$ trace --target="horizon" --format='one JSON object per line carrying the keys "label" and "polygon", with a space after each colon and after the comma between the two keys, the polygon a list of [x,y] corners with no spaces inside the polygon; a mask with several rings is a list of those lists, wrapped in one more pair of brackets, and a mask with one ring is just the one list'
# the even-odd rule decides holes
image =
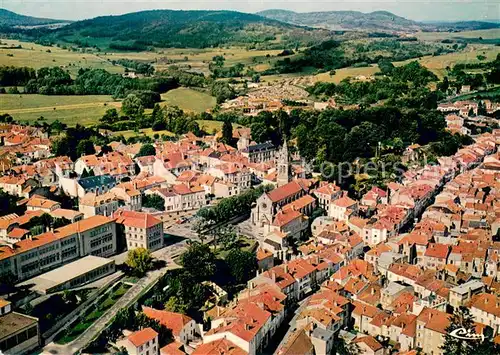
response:
{"label": "horizon", "polygon": [[[318,1],[306,4],[296,1],[286,1],[280,0],[272,1],[264,0],[234,4],[231,0],[214,0],[210,2],[188,1],[170,1],[148,0],[121,2],[114,0],[103,0],[96,2],[69,1],[51,0],[0,0],[0,7],[22,15],[63,20],[77,21],[101,16],[118,15],[135,12],[151,10],[230,10],[248,13],[254,13],[266,10],[286,10],[300,13],[334,11],[358,11],[366,13],[377,11],[387,11],[399,16],[412,20],[422,22],[488,21],[493,22],[500,22],[500,3],[492,0],[463,0],[413,1],[409,0],[361,1],[350,1],[346,0],[333,4],[328,2]],[[126,11],[120,10],[126,7]]]}

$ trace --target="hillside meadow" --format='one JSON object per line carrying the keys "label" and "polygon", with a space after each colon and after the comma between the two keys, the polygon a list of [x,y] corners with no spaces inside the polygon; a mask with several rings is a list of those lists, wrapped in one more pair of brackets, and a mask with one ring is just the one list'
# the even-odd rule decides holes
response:
{"label": "hillside meadow", "polygon": [[[124,73],[124,67],[113,65],[105,59],[91,53],[82,53],[56,47],[39,45],[31,42],[23,42],[15,40],[0,39],[0,65],[15,66],[25,66],[37,69],[44,67],[48,67],[59,66],[69,71],[72,76],[75,76],[80,68],[97,68],[104,69],[113,73]],[[20,46],[23,48],[14,48]]]}
{"label": "hillside meadow", "polygon": [[75,96],[59,96],[29,95],[22,94],[17,95],[4,94],[0,96],[0,113],[7,113],[14,117],[15,121],[26,121],[33,122],[41,120],[49,123],[58,120],[70,126],[74,126],[78,123],[86,125],[91,125],[96,123],[108,109],[114,107],[118,109],[121,107],[121,103],[113,100],[111,96],[101,95]]}

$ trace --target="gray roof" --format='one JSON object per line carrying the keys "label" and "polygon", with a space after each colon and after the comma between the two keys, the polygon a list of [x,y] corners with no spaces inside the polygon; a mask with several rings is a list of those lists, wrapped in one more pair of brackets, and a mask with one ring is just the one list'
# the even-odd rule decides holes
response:
{"label": "gray roof", "polygon": [[326,341],[334,336],[334,332],[320,328],[319,329],[318,327],[313,330],[312,335],[315,339],[316,338]]}
{"label": "gray roof", "polygon": [[78,184],[83,187],[81,188],[88,189],[109,184],[113,184],[117,183],[115,178],[110,176],[111,175],[99,175],[101,176],[96,176],[84,178],[78,180]]}
{"label": "gray roof", "polygon": [[390,282],[387,287],[383,289],[383,293],[391,295],[394,295],[400,292],[401,292],[407,288],[407,286],[404,286],[396,282]]}
{"label": "gray roof", "polygon": [[259,151],[275,149],[274,145],[270,142],[267,142],[258,144],[254,145],[251,145],[244,149],[243,152],[247,152],[251,153]]}
{"label": "gray roof", "polygon": [[469,292],[469,290],[474,291],[482,288],[486,285],[484,283],[478,280],[472,280],[463,284],[452,288],[450,291],[460,294],[465,294]]}

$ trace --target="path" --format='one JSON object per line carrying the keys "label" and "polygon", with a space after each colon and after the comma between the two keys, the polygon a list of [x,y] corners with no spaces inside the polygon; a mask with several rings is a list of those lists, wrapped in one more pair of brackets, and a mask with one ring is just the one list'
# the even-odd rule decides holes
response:
{"label": "path", "polygon": [[161,269],[150,272],[147,276],[141,279],[133,286],[108,310],[104,314],[104,315],[95,322],[88,328],[76,339],[73,342],[63,345],[51,343],[44,347],[44,352],[52,354],[59,354],[64,355],[77,353],[78,352],[89,344],[99,333],[101,333],[110,320],[123,308],[127,307],[130,303],[134,302],[143,291],[152,287],[165,272],[177,266],[175,265],[170,265]]}

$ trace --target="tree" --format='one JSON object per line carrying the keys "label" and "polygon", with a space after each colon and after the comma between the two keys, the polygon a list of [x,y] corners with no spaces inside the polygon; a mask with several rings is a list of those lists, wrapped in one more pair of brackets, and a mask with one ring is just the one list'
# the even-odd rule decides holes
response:
{"label": "tree", "polygon": [[222,136],[220,140],[222,142],[229,145],[231,144],[233,137],[233,132],[232,123],[228,120],[227,120],[223,122],[222,131]]}
{"label": "tree", "polygon": [[77,145],[76,149],[76,153],[78,157],[80,157],[86,155],[95,154],[95,150],[94,145],[90,140],[81,140]]}
{"label": "tree", "polygon": [[474,354],[479,342],[479,340],[468,339],[466,340],[455,337],[451,333],[457,329],[462,328],[474,334],[476,334],[474,320],[467,307],[462,306],[455,310],[455,311],[450,319],[450,323],[446,329],[445,339],[444,343],[441,347],[444,355],[469,355]]}
{"label": "tree", "polygon": [[216,268],[215,260],[216,260],[215,256],[208,245],[197,242],[190,242],[188,249],[181,257],[181,263],[189,274],[198,282],[207,280],[214,275]]}
{"label": "tree", "polygon": [[256,258],[254,254],[250,252],[237,249],[232,249],[227,256],[225,260],[232,275],[237,283],[240,284],[244,283],[254,276],[257,269],[257,262]]}
{"label": "tree", "polygon": [[165,202],[163,198],[155,194],[150,194],[152,195],[143,195],[142,202],[142,206],[146,208],[151,208],[155,209],[159,211],[164,211],[165,209]]}
{"label": "tree", "polygon": [[136,118],[138,117],[142,117],[142,116],[144,112],[144,107],[141,100],[138,96],[134,94],[130,94],[123,100],[122,105],[122,110],[125,114]]}
{"label": "tree", "polygon": [[171,312],[186,314],[188,307],[183,301],[176,296],[171,296],[165,304],[165,309]]}
{"label": "tree", "polygon": [[233,227],[229,227],[223,227],[219,228],[217,232],[216,231],[217,244],[221,246],[225,250],[229,250],[233,248],[237,245],[238,238],[235,232]]}
{"label": "tree", "polygon": [[111,124],[115,122],[119,121],[119,115],[117,110],[115,109],[117,108],[110,108],[112,109],[108,109],[100,120],[101,122]]}
{"label": "tree", "polygon": [[127,257],[126,264],[132,269],[134,274],[140,277],[144,276],[153,266],[153,259],[150,252],[144,248],[136,248],[129,251]]}
{"label": "tree", "polygon": [[151,144],[146,144],[142,145],[137,155],[136,154],[136,158],[139,157],[148,156],[152,156],[156,155],[156,151],[155,147]]}

